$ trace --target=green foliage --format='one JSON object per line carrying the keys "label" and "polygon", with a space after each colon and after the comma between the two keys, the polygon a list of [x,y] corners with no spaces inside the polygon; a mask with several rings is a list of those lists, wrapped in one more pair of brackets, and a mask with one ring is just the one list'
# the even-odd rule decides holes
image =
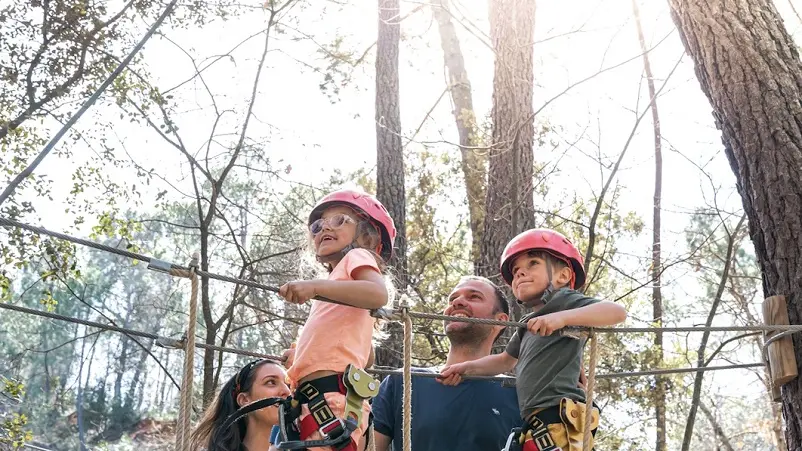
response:
{"label": "green foliage", "polygon": [[31,431],[27,429],[28,423],[28,417],[24,414],[10,411],[4,408],[6,404],[13,403],[19,403],[25,394],[25,388],[23,384],[17,381],[4,377],[0,377],[0,413],[0,445],[4,445],[9,446],[13,449],[21,449],[27,441],[32,440],[33,436]]}

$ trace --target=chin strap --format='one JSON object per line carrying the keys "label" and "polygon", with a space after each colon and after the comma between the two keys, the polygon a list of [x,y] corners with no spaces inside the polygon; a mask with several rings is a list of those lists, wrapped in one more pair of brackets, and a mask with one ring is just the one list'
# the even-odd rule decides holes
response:
{"label": "chin strap", "polygon": [[552,265],[549,258],[545,259],[546,267],[548,278],[548,284],[541,297],[541,300],[544,305],[549,301],[554,291],[554,287],[552,281]]}

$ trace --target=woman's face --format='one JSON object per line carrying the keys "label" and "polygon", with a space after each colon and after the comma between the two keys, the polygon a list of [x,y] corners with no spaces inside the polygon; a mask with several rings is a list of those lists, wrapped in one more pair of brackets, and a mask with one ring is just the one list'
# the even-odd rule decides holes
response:
{"label": "woman's face", "polygon": [[[286,374],[283,368],[278,365],[270,363],[266,363],[256,367],[252,386],[249,392],[239,394],[237,399],[240,407],[258,400],[266,398],[279,397],[283,398],[289,396],[291,393],[289,388],[285,382]],[[249,415],[261,423],[270,426],[278,424],[278,409],[276,405],[256,411]]]}

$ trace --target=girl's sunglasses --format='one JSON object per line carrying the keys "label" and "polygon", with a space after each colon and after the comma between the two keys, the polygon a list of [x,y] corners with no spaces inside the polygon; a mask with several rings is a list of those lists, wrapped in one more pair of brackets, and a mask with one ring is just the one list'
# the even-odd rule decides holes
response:
{"label": "girl's sunglasses", "polygon": [[312,235],[315,236],[321,233],[326,224],[332,229],[337,229],[348,223],[355,224],[355,220],[349,216],[344,214],[337,214],[327,219],[320,218],[310,224],[309,229]]}

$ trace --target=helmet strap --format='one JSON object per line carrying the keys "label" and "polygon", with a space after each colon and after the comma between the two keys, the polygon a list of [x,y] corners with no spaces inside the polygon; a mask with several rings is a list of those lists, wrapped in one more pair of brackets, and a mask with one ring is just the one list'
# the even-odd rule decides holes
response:
{"label": "helmet strap", "polygon": [[548,302],[551,297],[552,293],[554,292],[554,288],[552,280],[553,279],[552,270],[552,265],[549,258],[545,259],[548,280],[548,284],[541,297],[541,300],[544,305]]}

